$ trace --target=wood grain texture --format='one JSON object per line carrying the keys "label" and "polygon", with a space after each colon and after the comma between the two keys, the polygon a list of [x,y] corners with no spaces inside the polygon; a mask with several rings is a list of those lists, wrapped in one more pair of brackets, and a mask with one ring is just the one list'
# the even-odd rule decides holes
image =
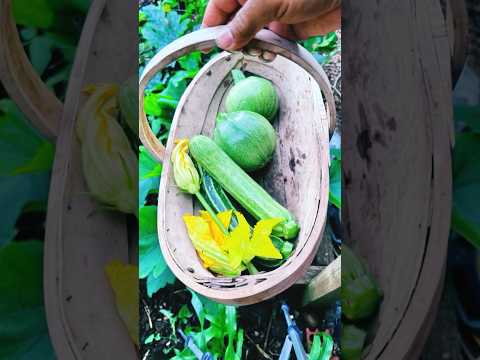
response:
{"label": "wood grain texture", "polygon": [[[136,72],[137,58],[124,56],[134,40],[129,38],[129,27],[136,26],[127,2],[111,0],[96,0],[92,4],[86,20],[69,82],[61,124],[58,133],[47,214],[44,265],[44,290],[48,327],[58,359],[135,359],[137,355],[133,344],[117,311],[112,290],[105,274],[105,267],[112,259],[127,263],[129,259],[129,249],[126,219],[124,215],[107,211],[90,196],[83,175],[80,148],[75,132],[76,119],[85,99],[81,91],[86,85],[94,83],[119,83]],[[111,40],[119,37],[126,41],[119,43]]]}
{"label": "wood grain texture", "polygon": [[308,283],[304,293],[302,302],[303,306],[328,304],[340,298],[341,278],[341,257],[338,257],[318,274]]}
{"label": "wood grain texture", "polygon": [[344,150],[343,165],[344,197],[342,213],[346,231],[346,242],[365,258],[385,294],[376,326],[376,335],[365,355],[366,359],[417,359],[429,329],[443,283],[450,219],[451,189],[451,147],[453,143],[450,48],[447,27],[438,1],[391,2],[366,1],[361,4],[353,2],[344,3],[343,47],[348,49],[342,59],[344,65],[343,110],[344,124],[342,145]]}
{"label": "wood grain texture", "polygon": [[62,104],[43,82],[32,66],[25,52],[18,33],[11,6],[11,0],[0,0],[0,78],[9,95],[16,103],[32,124],[36,128],[46,137],[50,139],[54,139],[56,135],[59,121],[62,115]]}
{"label": "wood grain texture", "polygon": [[316,266],[314,265],[309,267],[307,271],[302,278],[301,278],[294,284],[297,285],[306,285],[315,277],[322,272],[325,268],[325,266]]}
{"label": "wood grain texture", "polygon": [[454,86],[458,79],[462,71],[466,61],[469,45],[469,21],[465,0],[445,0],[445,12],[447,28],[449,38],[452,63],[452,85]]}
{"label": "wood grain texture", "polygon": [[233,278],[216,277],[203,267],[188,236],[182,217],[186,213],[196,212],[197,206],[191,196],[181,193],[175,185],[170,161],[164,161],[159,193],[158,229],[161,249],[167,263],[178,279],[194,290],[218,302],[242,305],[255,303],[272,297],[295,283],[306,272],[314,257],[322,237],[328,201],[329,127],[335,117],[334,107],[326,112],[320,88],[332,96],[324,73],[314,59],[300,47],[271,36],[269,32],[258,35],[262,40],[251,45],[260,48],[266,48],[279,55],[271,62],[266,62],[260,57],[240,52],[230,53],[224,52],[204,66],[188,87],[181,99],[174,116],[166,149],[160,148],[156,139],[150,142],[148,122],[143,112],[143,92],[149,80],[167,64],[187,52],[212,46],[214,37],[222,28],[211,28],[190,34],[169,45],[156,55],[146,67],[140,81],[141,138],[145,145],[159,159],[169,159],[176,139],[190,137],[199,133],[211,135],[217,113],[223,110],[224,97],[232,84],[230,72],[233,68],[240,68],[268,79],[273,83],[279,93],[281,108],[278,119],[274,123],[279,139],[273,162],[255,178],[260,184],[295,215],[302,227],[293,256],[281,267],[270,272]]}

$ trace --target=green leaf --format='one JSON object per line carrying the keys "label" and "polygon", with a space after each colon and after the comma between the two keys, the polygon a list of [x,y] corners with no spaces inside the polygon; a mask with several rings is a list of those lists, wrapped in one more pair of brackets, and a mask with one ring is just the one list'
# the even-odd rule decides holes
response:
{"label": "green leaf", "polygon": [[191,303],[193,308],[200,323],[200,325],[202,329],[204,328],[205,320],[205,313],[203,304],[198,294],[192,291],[191,290],[192,296]]}
{"label": "green leaf", "polygon": [[228,336],[228,343],[224,358],[226,360],[236,360],[235,357],[234,341],[236,336],[237,330],[237,321],[236,317],[237,315],[235,306],[226,306],[226,328]]}
{"label": "green leaf", "polygon": [[152,343],[155,337],[155,334],[153,334],[149,335],[144,341],[144,344],[148,344]]}
{"label": "green leaf", "polygon": [[304,47],[311,52],[317,52],[326,53],[331,52],[336,50],[338,42],[337,36],[335,32],[330,32],[329,34],[312,37],[302,43]]}
{"label": "green leaf", "polygon": [[235,356],[235,360],[242,360],[243,345],[244,339],[244,331],[243,329],[239,329],[237,336],[237,340]]}
{"label": "green leaf", "polygon": [[162,111],[162,107],[158,100],[159,94],[158,94],[150,92],[145,95],[144,100],[144,110],[147,115],[156,116],[161,116],[163,112]]}
{"label": "green leaf", "polygon": [[480,133],[480,106],[456,105],[454,108],[454,116],[455,122],[459,123],[463,123],[471,128],[473,132]]}
{"label": "green leaf", "polygon": [[160,249],[157,233],[157,224],[156,220],[157,214],[157,206],[146,206],[140,208],[139,215],[139,278],[147,278],[147,293],[149,297],[168,284],[173,284],[176,278],[166,264]]}
{"label": "green leaf", "polygon": [[27,42],[33,39],[37,34],[37,29],[32,27],[25,27],[19,31],[22,39]]}
{"label": "green leaf", "polygon": [[200,68],[202,59],[201,58],[201,52],[199,51],[195,51],[181,57],[177,60],[182,68],[182,69],[187,71],[188,72],[192,72],[196,74]]}
{"label": "green leaf", "polygon": [[55,13],[47,0],[12,0],[12,10],[17,24],[27,26],[45,29],[50,27],[53,23],[55,18]]}
{"label": "green leaf", "polygon": [[29,174],[13,176],[0,176],[0,204],[8,204],[8,211],[3,211],[0,229],[0,246],[10,242],[15,236],[15,225],[18,217],[21,213],[23,208],[32,203],[43,203],[47,202],[50,179],[50,173],[40,173],[36,174]]}
{"label": "green leaf", "polygon": [[452,229],[476,246],[480,248],[480,209],[478,205],[478,200],[480,197],[480,135],[472,133],[465,133],[461,134],[457,134],[455,147],[453,157],[453,194]]}
{"label": "green leaf", "polygon": [[339,149],[331,148],[330,151],[331,162],[330,167],[330,182],[329,201],[333,204],[338,208],[341,209],[341,174],[342,170],[341,165],[341,150]]}
{"label": "green leaf", "polygon": [[200,348],[200,349],[205,350],[207,342],[204,330],[205,326],[205,311],[200,297],[196,292],[191,291],[192,296],[191,303],[193,307],[200,324],[201,330],[197,335],[193,334],[192,335],[194,339]]}
{"label": "green leaf", "polygon": [[142,145],[139,150],[139,207],[143,206],[145,202],[147,195],[151,192],[158,191],[161,173],[162,169],[162,165],[152,158],[146,149]]}
{"label": "green leaf", "polygon": [[51,167],[53,160],[53,145],[40,137],[29,125],[14,103],[8,99],[0,100],[0,153],[4,154],[0,163],[0,202],[9,205],[9,211],[4,212],[0,229],[0,245],[12,240],[15,235],[15,224],[19,215],[24,207],[30,203],[43,203],[47,200]]}
{"label": "green leaf", "polygon": [[31,160],[26,163],[25,165],[18,167],[13,171],[13,175],[17,175],[22,174],[39,172],[50,171],[53,163],[55,150],[53,144],[46,141],[39,145],[36,151]]}
{"label": "green leaf", "polygon": [[[53,148],[49,142],[41,138],[38,134],[30,125],[14,103],[10,100],[2,99],[0,103],[0,151],[3,155],[0,165],[0,176],[5,175],[14,175],[18,169],[24,167],[39,169],[51,168],[52,163],[44,162],[48,156],[47,148],[50,147],[53,153]],[[38,164],[31,163],[39,160]]]}
{"label": "green leaf", "polygon": [[178,318],[182,320],[191,318],[193,315],[193,314],[190,310],[187,304],[184,304],[179,311],[178,316]]}
{"label": "green leaf", "polygon": [[[178,102],[186,89],[187,85],[186,79],[190,78],[188,72],[184,71],[178,71],[169,79],[167,87],[161,92],[162,97],[159,98],[159,101],[163,99],[169,99],[175,100]],[[171,105],[169,103],[165,103],[165,106]]]}
{"label": "green leaf", "polygon": [[49,37],[42,35],[43,36],[38,36],[32,39],[30,43],[29,48],[30,59],[33,66],[39,76],[43,74],[51,60],[53,54],[52,43]]}
{"label": "green leaf", "polygon": [[141,34],[146,41],[152,46],[152,54],[156,52],[182,35],[183,35],[187,28],[187,23],[181,20],[180,16],[176,11],[172,11],[165,13],[161,6],[149,5],[142,8],[142,12],[147,20],[141,28]]}
{"label": "green leaf", "polygon": [[311,350],[308,356],[310,360],[331,360],[334,344],[332,337],[326,333],[315,334],[313,341]]}
{"label": "green leaf", "polygon": [[42,274],[43,243],[36,241],[27,241],[25,242],[14,242],[0,248],[0,270],[2,277],[0,284],[0,341],[0,358],[21,360],[34,359],[56,359],[49,338],[43,303]]}

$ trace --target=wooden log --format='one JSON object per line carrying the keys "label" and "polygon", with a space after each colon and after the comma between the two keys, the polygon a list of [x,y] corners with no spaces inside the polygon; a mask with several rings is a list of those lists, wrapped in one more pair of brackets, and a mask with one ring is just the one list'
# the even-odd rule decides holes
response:
{"label": "wooden log", "polygon": [[325,266],[310,266],[309,268],[302,278],[301,278],[294,284],[297,285],[307,285],[318,275],[327,267]]}
{"label": "wooden log", "polygon": [[310,305],[321,306],[319,305],[329,304],[339,298],[341,285],[341,255],[325,268],[309,282],[303,296],[302,304],[305,306]]}

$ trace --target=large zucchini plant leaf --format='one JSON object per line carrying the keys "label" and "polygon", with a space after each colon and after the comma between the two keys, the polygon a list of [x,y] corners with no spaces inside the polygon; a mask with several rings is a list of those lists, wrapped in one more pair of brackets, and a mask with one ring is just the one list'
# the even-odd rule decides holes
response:
{"label": "large zucchini plant leaf", "polygon": [[12,240],[15,234],[15,223],[23,208],[30,203],[46,203],[49,188],[50,170],[52,166],[54,151],[53,145],[39,136],[27,123],[23,116],[11,100],[0,100],[0,151],[4,156],[0,164],[0,203],[9,204],[9,211],[4,212],[0,229],[0,245]]}
{"label": "large zucchini plant leaf", "polygon": [[24,360],[37,359],[55,359],[54,352],[49,338],[43,302],[42,273],[43,244],[39,241],[27,241],[23,242],[13,242],[0,248],[0,271],[2,275],[0,286],[0,359]]}
{"label": "large zucchini plant leaf", "polygon": [[473,132],[480,133],[480,106],[456,105],[454,108],[454,116],[455,122],[464,125],[468,126]]}
{"label": "large zucchini plant leaf", "polygon": [[140,208],[139,217],[140,234],[139,239],[139,275],[140,279],[146,279],[147,289],[147,293],[150,297],[160,289],[164,287],[168,284],[173,284],[176,278],[170,270],[164,260],[159,244],[157,232],[157,206],[145,206]]}
{"label": "large zucchini plant leaf", "polygon": [[48,0],[14,0],[12,3],[12,8],[15,20],[16,20],[17,24],[36,27],[45,29],[50,27],[53,25],[55,18],[55,12]]}
{"label": "large zucchini plant leaf", "polygon": [[147,62],[153,54],[166,45],[172,42],[182,35],[187,29],[188,25],[188,21],[182,20],[179,14],[175,11],[165,12],[161,6],[147,5],[141,9],[140,15],[147,21],[141,26],[140,32],[150,49],[149,53],[146,57]]}
{"label": "large zucchini plant leaf", "polygon": [[457,134],[453,160],[453,181],[454,185],[453,194],[452,225],[453,230],[455,231],[478,247],[480,247],[480,208],[478,205],[478,199],[480,199],[480,134],[470,133]]}
{"label": "large zucchini plant leaf", "polygon": [[161,172],[162,170],[162,164],[158,163],[155,159],[153,159],[146,149],[142,146],[140,146],[139,153],[139,207],[142,207],[145,203],[146,198],[149,193],[158,191]]}

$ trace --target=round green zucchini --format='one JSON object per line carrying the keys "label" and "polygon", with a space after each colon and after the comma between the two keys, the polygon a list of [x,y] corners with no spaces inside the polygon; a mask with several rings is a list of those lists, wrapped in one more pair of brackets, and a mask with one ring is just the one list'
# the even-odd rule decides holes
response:
{"label": "round green zucchini", "polygon": [[251,111],[259,114],[265,117],[268,120],[272,122],[279,109],[279,98],[276,89],[270,81],[260,77],[254,76],[250,76],[243,79],[237,80],[234,86],[229,91],[226,98],[225,106],[227,112],[246,111]]}
{"label": "round green zucchini", "polygon": [[217,119],[217,123],[213,137],[216,144],[223,150],[243,169],[248,172],[257,170],[265,166],[271,159],[275,150],[277,138],[274,128],[263,116],[253,112],[247,111],[241,111],[225,114],[221,114]]}

